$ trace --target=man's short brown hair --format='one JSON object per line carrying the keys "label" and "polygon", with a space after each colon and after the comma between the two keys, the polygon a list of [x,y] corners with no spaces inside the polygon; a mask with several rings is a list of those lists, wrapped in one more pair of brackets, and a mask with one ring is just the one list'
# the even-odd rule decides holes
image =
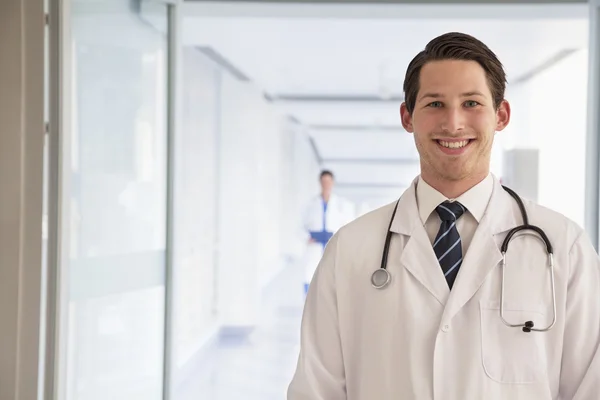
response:
{"label": "man's short brown hair", "polygon": [[406,107],[411,115],[414,109],[420,85],[420,72],[423,66],[429,62],[447,60],[455,60],[474,61],[480,64],[486,73],[488,83],[496,110],[504,99],[506,83],[506,75],[503,66],[497,57],[484,43],[473,37],[464,33],[452,32],[437,37],[430,41],[426,46],[409,64],[404,81],[404,87]]}

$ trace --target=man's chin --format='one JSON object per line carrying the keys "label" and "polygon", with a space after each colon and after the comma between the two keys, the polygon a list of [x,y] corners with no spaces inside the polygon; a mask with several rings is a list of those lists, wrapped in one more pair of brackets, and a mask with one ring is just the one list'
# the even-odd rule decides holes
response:
{"label": "man's chin", "polygon": [[468,170],[466,173],[464,169],[447,168],[443,168],[438,171],[438,175],[444,180],[450,182],[459,182],[469,178],[470,174]]}

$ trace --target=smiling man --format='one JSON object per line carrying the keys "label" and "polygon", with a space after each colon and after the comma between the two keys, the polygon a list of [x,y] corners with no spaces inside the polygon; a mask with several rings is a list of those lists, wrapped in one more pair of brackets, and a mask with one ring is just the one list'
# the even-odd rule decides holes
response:
{"label": "smiling man", "polygon": [[421,173],[398,201],[363,216],[339,230],[329,241],[309,289],[302,322],[300,354],[295,374],[288,390],[288,400],[379,400],[551,399],[596,400],[600,391],[600,266],[598,257],[583,229],[556,212],[522,199],[490,174],[490,159],[494,135],[509,125],[511,109],[504,97],[506,78],[501,62],[486,45],[469,35],[451,32],[434,39],[409,64],[404,83],[405,99],[400,111],[403,127],[413,135],[420,157]]}

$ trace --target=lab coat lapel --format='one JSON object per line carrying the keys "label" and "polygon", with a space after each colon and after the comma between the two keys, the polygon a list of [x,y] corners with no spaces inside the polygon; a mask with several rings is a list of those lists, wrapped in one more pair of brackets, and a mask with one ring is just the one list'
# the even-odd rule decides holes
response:
{"label": "lab coat lapel", "polygon": [[416,179],[411,186],[400,198],[398,208],[390,229],[393,232],[409,236],[401,255],[400,262],[414,277],[418,281],[443,305],[445,305],[450,292],[447,284],[432,247],[429,239],[420,219],[416,199]]}
{"label": "lab coat lapel", "polygon": [[474,295],[492,270],[499,265],[502,257],[496,237],[520,224],[518,217],[515,213],[516,203],[509,194],[505,192],[500,183],[494,177],[494,185],[492,194],[484,215],[481,220],[468,249],[451,292],[445,312],[445,317],[452,318]]}

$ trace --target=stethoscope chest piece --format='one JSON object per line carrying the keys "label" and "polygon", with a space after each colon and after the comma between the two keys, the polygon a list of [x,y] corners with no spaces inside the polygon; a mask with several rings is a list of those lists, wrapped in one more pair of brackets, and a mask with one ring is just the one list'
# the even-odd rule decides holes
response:
{"label": "stethoscope chest piece", "polygon": [[387,269],[383,268],[379,268],[372,273],[371,280],[372,286],[378,289],[381,289],[388,285],[391,280],[391,276]]}

